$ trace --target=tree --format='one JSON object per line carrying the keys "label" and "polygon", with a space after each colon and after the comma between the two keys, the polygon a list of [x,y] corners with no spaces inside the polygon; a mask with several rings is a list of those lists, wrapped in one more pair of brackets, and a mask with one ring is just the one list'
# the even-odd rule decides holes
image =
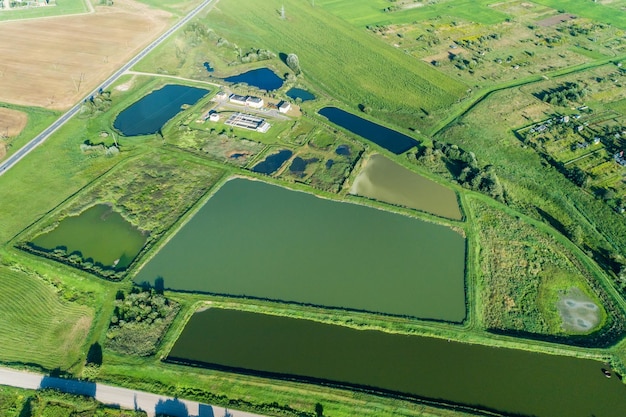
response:
{"label": "tree", "polygon": [[297,75],[301,73],[301,72],[298,55],[291,53],[287,55],[286,62],[286,63],[289,68]]}

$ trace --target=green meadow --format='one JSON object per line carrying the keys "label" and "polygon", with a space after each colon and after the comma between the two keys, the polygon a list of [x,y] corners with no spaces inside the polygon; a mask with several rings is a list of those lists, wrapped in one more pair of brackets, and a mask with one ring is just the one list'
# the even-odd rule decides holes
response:
{"label": "green meadow", "polygon": [[626,13],[622,10],[626,5],[626,1],[620,0],[610,2],[578,0],[536,0],[533,2],[553,8],[561,12],[571,13],[578,16],[588,18],[600,22],[608,23],[626,31]]}
{"label": "green meadow", "polygon": [[[406,127],[417,126],[421,128],[429,125],[432,119],[431,114],[445,113],[466,93],[466,86],[447,76],[425,63],[408,60],[403,52],[390,48],[361,29],[346,25],[344,20],[328,12],[322,7],[312,7],[308,2],[271,0],[260,7],[254,0],[231,1],[220,1],[219,6],[198,22],[245,51],[249,48],[259,48],[268,49],[278,55],[293,53],[298,55],[304,78],[356,111],[359,105],[370,107],[373,115]],[[179,36],[168,42],[169,47],[165,47],[147,60],[156,63],[172,61],[175,50],[181,52],[174,70],[177,75],[190,66],[200,66],[200,62],[190,62],[185,58],[199,48],[214,48],[210,40],[191,40]],[[279,76],[291,71],[277,58],[266,63],[276,68]],[[245,71],[248,68],[228,68],[229,75]],[[280,10],[284,3],[286,19],[281,19]]]}
{"label": "green meadow", "polygon": [[494,2],[490,0],[446,0],[429,4],[427,2],[417,3],[421,6],[415,7],[413,3],[407,3],[405,7],[399,6],[398,10],[384,11],[389,7],[393,7],[395,2],[380,0],[365,0],[357,2],[349,0],[317,0],[315,4],[357,26],[397,24],[417,22],[433,18],[446,17],[462,19],[485,24],[495,24],[504,21],[508,16],[488,6]]}

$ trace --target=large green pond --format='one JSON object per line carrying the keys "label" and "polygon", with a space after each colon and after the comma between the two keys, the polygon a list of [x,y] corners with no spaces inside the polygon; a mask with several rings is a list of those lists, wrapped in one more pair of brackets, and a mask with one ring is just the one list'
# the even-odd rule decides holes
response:
{"label": "large green pond", "polygon": [[146,236],[128,222],[108,205],[100,204],[89,208],[77,216],[68,217],[62,220],[57,227],[49,232],[35,238],[29,245],[42,249],[50,251],[60,248],[64,249],[68,255],[78,252],[84,260],[91,259],[96,264],[116,269],[126,268],[135,258],[146,242]]}
{"label": "large green pond", "polygon": [[298,319],[214,308],[194,314],[169,354],[169,360],[270,376],[290,377],[312,382],[329,382],[344,386],[364,387],[385,393],[398,393],[436,401],[498,411],[507,415],[524,415],[542,417],[624,417],[626,410],[626,386],[614,375],[608,379],[601,370],[609,366],[596,361],[460,343],[439,339],[393,334],[370,330],[359,330]]}
{"label": "large green pond", "polygon": [[392,204],[399,205],[432,213],[444,217],[460,220],[462,217],[457,200],[456,195],[452,190],[409,170],[381,155],[375,154],[370,157],[360,172],[351,188],[350,193],[367,197]]}
{"label": "large green pond", "polygon": [[175,236],[137,274],[134,281],[154,283],[158,277],[168,289],[252,297],[323,306],[460,322],[465,316],[464,266],[465,256],[465,239],[450,228],[363,206],[337,202],[256,181],[237,179],[227,182]]}

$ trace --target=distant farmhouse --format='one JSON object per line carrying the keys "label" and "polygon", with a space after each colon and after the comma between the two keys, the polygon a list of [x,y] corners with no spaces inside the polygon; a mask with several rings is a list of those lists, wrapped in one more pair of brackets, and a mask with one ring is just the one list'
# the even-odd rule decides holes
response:
{"label": "distant farmhouse", "polygon": [[21,8],[30,7],[35,7],[56,5],[56,0],[0,0],[0,10],[5,10]]}

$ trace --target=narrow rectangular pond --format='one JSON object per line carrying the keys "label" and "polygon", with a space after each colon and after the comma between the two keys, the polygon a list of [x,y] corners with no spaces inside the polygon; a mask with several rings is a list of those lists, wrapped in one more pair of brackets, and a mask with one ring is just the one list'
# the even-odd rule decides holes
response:
{"label": "narrow rectangular pond", "polygon": [[360,136],[371,141],[389,151],[396,154],[402,154],[420,143],[411,137],[360,117],[335,107],[323,107],[318,113],[326,118],[331,122]]}
{"label": "narrow rectangular pond", "polygon": [[256,181],[237,179],[227,182],[173,238],[141,269],[134,279],[136,283],[162,281],[168,289],[249,297],[423,318],[460,322],[465,318],[465,290],[464,286],[465,240],[460,234],[447,227],[364,206],[333,201]]}
{"label": "narrow rectangular pond", "polygon": [[296,379],[314,383],[329,383],[341,386],[362,388],[388,394],[399,394],[450,404],[455,404],[512,415],[547,417],[623,417],[626,409],[626,386],[614,375],[608,379],[602,371],[609,367],[597,361],[461,343],[432,338],[387,333],[371,330],[359,330],[305,320],[238,311],[211,308],[194,314],[170,352],[168,360],[226,370],[272,377]]}

